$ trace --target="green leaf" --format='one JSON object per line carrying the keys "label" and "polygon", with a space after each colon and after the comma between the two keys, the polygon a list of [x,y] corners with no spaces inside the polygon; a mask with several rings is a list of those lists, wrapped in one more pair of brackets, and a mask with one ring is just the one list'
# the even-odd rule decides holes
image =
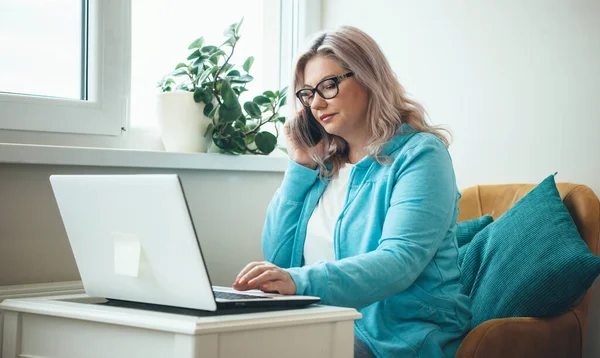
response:
{"label": "green leaf", "polygon": [[206,70],[199,76],[198,82],[199,84],[203,84],[204,82],[210,74],[211,70],[211,68],[210,68]]}
{"label": "green leaf", "polygon": [[224,56],[225,54],[225,52],[221,50],[219,50],[215,52],[210,56],[209,61],[216,65],[218,64],[219,57]]}
{"label": "green leaf", "polygon": [[241,75],[239,71],[237,70],[233,70],[227,73],[227,77],[234,77],[232,76],[239,77]]}
{"label": "green leaf", "polygon": [[193,66],[197,67],[201,65],[209,59],[209,56],[207,55],[201,55],[193,62],[192,66]]}
{"label": "green leaf", "polygon": [[235,32],[235,26],[236,28],[237,24],[233,24],[229,26],[224,30],[223,35],[227,37],[231,37],[235,36],[234,30]]}
{"label": "green leaf", "polygon": [[271,102],[271,101],[268,97],[261,95],[257,95],[259,96],[254,97],[253,102],[259,105],[263,105],[270,104]]}
{"label": "green leaf", "polygon": [[255,140],[256,145],[259,150],[264,153],[267,154],[271,153],[275,148],[277,143],[277,138],[270,132],[264,131],[257,133]]}
{"label": "green leaf", "polygon": [[204,137],[208,136],[212,131],[214,127],[212,123],[209,123],[206,130],[204,134]]}
{"label": "green leaf", "polygon": [[178,69],[183,67],[187,67],[188,66],[184,63],[179,63],[175,68],[175,70],[179,70]]}
{"label": "green leaf", "polygon": [[240,135],[238,136],[234,136],[232,139],[232,143],[235,147],[234,146],[233,150],[240,153],[245,153],[246,145],[242,136]]}
{"label": "green leaf", "polygon": [[[232,37],[229,38],[218,47],[226,46],[230,46],[233,47],[233,46],[235,43],[235,39]],[[227,36],[229,35],[224,35]]]}
{"label": "green leaf", "polygon": [[281,97],[279,101],[279,105],[280,107],[285,105],[287,100],[287,97]]}
{"label": "green leaf", "polygon": [[249,115],[253,118],[257,119],[262,117],[260,108],[257,104],[251,101],[247,101],[249,102],[244,103],[244,108],[248,114]]}
{"label": "green leaf", "polygon": [[279,122],[283,124],[285,124],[286,118],[287,117],[281,116],[277,117],[275,120],[275,122]]}
{"label": "green leaf", "polygon": [[212,100],[212,94],[211,90],[207,89],[205,89],[202,96],[201,101],[205,103],[206,105],[211,104]]}
{"label": "green leaf", "polygon": [[264,92],[263,91],[263,95],[270,98],[276,98],[275,93],[269,90]]}
{"label": "green leaf", "polygon": [[200,50],[195,50],[193,53],[188,56],[187,60],[191,60],[197,58],[201,56]]}
{"label": "green leaf", "polygon": [[201,37],[197,39],[189,45],[188,49],[201,48],[205,38]]}
{"label": "green leaf", "polygon": [[234,79],[232,79],[233,84],[234,83],[246,83],[251,82],[254,78],[250,75],[246,74]]}
{"label": "green leaf", "polygon": [[253,143],[255,140],[256,134],[252,134],[254,133],[250,134],[249,134],[244,137],[245,142],[247,145]]}
{"label": "green leaf", "polygon": [[203,110],[203,114],[207,117],[209,117],[210,112],[213,110],[214,106],[212,103],[207,103],[209,104],[206,104]]}
{"label": "green leaf", "polygon": [[234,65],[230,63],[228,63],[221,68],[223,68],[222,72],[225,73],[226,73],[234,67]]}
{"label": "green leaf", "polygon": [[239,32],[239,30],[243,22],[244,18],[245,17],[242,17],[239,23],[235,24],[235,29],[234,29],[236,36]]}
{"label": "green leaf", "polygon": [[210,119],[214,119],[214,117],[217,111],[219,110],[220,106],[218,105],[216,106],[214,106],[216,107],[212,109],[208,115],[208,116]]}
{"label": "green leaf", "polygon": [[281,94],[281,96],[287,96],[287,91],[288,87],[287,86],[283,88],[279,91],[277,91],[277,95]]}
{"label": "green leaf", "polygon": [[179,76],[188,75],[187,68],[186,66],[185,68],[181,68],[177,70],[172,73],[172,76]]}
{"label": "green leaf", "polygon": [[251,56],[247,58],[244,63],[243,66],[244,71],[249,72],[250,69],[254,61],[254,57],[252,56]]}
{"label": "green leaf", "polygon": [[230,108],[239,107],[239,103],[237,97],[231,87],[230,83],[226,78],[222,83],[221,91],[221,95],[223,98],[223,105],[226,107]]}
{"label": "green leaf", "polygon": [[194,91],[193,97],[195,102],[198,103],[202,101],[204,97],[204,94],[205,90],[201,88],[196,88]]}
{"label": "green leaf", "polygon": [[[243,130],[245,126],[245,122],[239,119],[238,119],[233,122],[233,126],[237,129]],[[240,118],[244,118],[243,116]]]}
{"label": "green leaf", "polygon": [[230,123],[234,121],[239,118],[239,117],[242,113],[241,106],[239,106],[239,104],[233,108],[229,108],[223,105],[219,107],[219,121],[222,121],[226,123]]}
{"label": "green leaf", "polygon": [[200,52],[204,53],[211,54],[217,51],[219,49],[215,46],[210,45],[208,46],[202,47],[200,50]]}

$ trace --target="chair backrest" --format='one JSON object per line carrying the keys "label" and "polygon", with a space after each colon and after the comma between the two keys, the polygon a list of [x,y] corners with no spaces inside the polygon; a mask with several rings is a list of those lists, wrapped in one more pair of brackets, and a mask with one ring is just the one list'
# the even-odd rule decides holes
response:
{"label": "chair backrest", "polygon": [[[480,185],[467,188],[462,191],[462,197],[459,202],[460,211],[458,221],[462,221],[477,218],[486,214],[491,214],[495,220],[499,217],[536,186],[535,184],[506,184],[502,185]],[[561,197],[581,235],[593,254],[598,254],[598,243],[600,236],[600,203],[597,196],[588,186],[571,183],[556,183]],[[585,336],[592,287],[586,294],[577,302],[572,307],[581,322],[582,335]]]}

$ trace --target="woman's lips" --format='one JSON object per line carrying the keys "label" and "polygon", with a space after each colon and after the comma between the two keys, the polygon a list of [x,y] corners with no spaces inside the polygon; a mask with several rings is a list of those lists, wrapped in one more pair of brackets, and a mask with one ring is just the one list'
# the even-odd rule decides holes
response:
{"label": "woman's lips", "polygon": [[329,114],[321,116],[320,119],[321,121],[326,122],[330,120],[335,114],[334,112],[333,114]]}

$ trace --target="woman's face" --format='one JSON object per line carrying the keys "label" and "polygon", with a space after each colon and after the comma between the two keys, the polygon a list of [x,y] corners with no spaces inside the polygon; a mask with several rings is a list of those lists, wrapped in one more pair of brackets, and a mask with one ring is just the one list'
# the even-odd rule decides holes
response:
{"label": "woman's face", "polygon": [[[350,142],[355,142],[366,136],[366,115],[368,103],[368,93],[362,88],[354,77],[349,77],[341,80],[338,84],[339,90],[337,95],[330,99],[324,99],[316,92],[311,104],[312,113],[328,133],[339,136]],[[340,65],[335,59],[319,56],[308,61],[304,70],[304,83],[301,87],[314,88],[322,79],[343,75],[349,72]]]}

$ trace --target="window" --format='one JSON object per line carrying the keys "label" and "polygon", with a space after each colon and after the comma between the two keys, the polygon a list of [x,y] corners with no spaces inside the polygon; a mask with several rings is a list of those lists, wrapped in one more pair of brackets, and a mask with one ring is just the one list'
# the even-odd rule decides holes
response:
{"label": "window", "polygon": [[0,71],[0,128],[7,129],[114,135],[118,135],[126,124],[128,110],[130,54],[130,0],[3,0],[0,5]]}
{"label": "window", "polygon": [[232,60],[240,66],[249,55],[256,57],[250,73],[254,76],[242,101],[268,89],[280,89],[288,84],[299,37],[318,30],[320,23],[320,0],[225,0],[218,2],[183,0],[172,2],[168,0],[136,1],[125,0],[1,0],[0,5],[0,72],[0,129],[120,136],[123,130],[141,128],[156,130],[155,101],[157,82],[188,55],[187,46],[198,37],[205,36],[205,43],[221,44],[223,30],[243,17],[242,36]]}
{"label": "window", "polygon": [[80,1],[60,1],[4,0],[0,5],[0,43],[4,44],[0,60],[0,92],[16,94],[25,94],[73,99],[84,99],[85,79],[82,73],[86,59],[86,46],[82,42],[84,38],[84,4]]}
{"label": "window", "polygon": [[[266,90],[277,90],[279,85],[279,63],[280,1],[266,0],[256,1],[240,0],[204,1],[180,1],[177,5],[169,0],[156,0],[152,1],[133,1],[132,6],[132,63],[130,123],[132,127],[157,128],[155,105],[155,98],[159,91],[156,86],[163,76],[174,70],[177,63],[184,62],[191,52],[188,47],[196,38],[204,37],[204,44],[219,46],[226,38],[222,33],[230,24],[239,22],[243,17],[243,22],[240,31],[241,38],[237,45],[231,62],[241,67],[247,57],[254,56],[255,60],[250,72],[255,79],[248,84],[249,91],[242,94],[242,100],[249,100]],[[229,53],[229,48],[224,49]]]}

